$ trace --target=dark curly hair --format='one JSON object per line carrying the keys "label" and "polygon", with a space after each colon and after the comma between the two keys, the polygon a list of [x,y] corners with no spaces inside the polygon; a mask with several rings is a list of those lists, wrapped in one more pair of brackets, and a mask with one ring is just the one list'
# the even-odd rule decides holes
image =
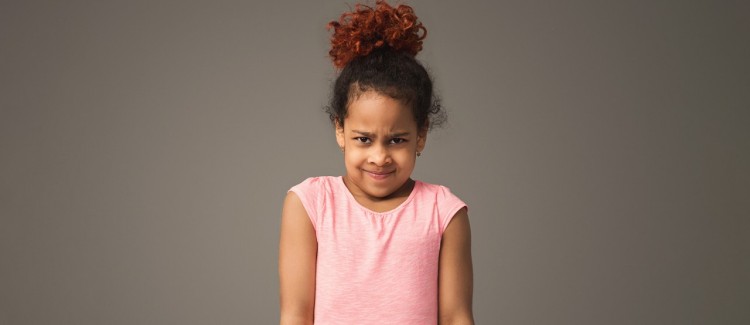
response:
{"label": "dark curly hair", "polygon": [[335,67],[342,70],[334,82],[330,105],[325,108],[332,122],[343,125],[349,103],[363,93],[372,90],[398,100],[411,108],[419,130],[425,130],[439,125],[445,121],[445,114],[433,89],[433,81],[426,69],[414,57],[422,48],[422,41],[426,36],[426,29],[418,20],[411,7],[403,5],[393,8],[384,1],[378,0],[374,8],[357,3],[354,11],[344,13],[338,21],[331,21],[327,27],[334,30],[331,39],[332,48],[329,52]]}

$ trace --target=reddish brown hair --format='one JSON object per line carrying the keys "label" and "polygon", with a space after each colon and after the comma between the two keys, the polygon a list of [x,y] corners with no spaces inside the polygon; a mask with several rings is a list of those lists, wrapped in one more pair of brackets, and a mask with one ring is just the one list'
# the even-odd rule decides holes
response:
{"label": "reddish brown hair", "polygon": [[332,47],[329,53],[336,68],[343,68],[354,59],[361,56],[366,56],[374,50],[381,47],[386,46],[397,52],[404,52],[414,56],[422,49],[422,41],[426,36],[426,28],[418,20],[412,8],[406,5],[399,5],[395,8],[391,6],[382,0],[377,0],[375,8],[357,3],[354,11],[343,13],[338,21],[332,21],[328,23],[328,30],[333,29],[331,40]]}
{"label": "reddish brown hair", "polygon": [[343,14],[339,21],[331,21],[327,27],[335,29],[331,40],[332,48],[329,53],[336,67],[341,69],[333,85],[333,90],[329,106],[325,109],[334,124],[342,126],[347,115],[349,102],[365,91],[374,91],[398,100],[411,108],[415,122],[420,131],[427,130],[441,124],[445,120],[446,114],[433,90],[433,82],[428,72],[415,56],[422,48],[422,41],[426,35],[426,28],[418,21],[411,6],[401,5],[394,9],[384,1],[377,1],[375,8],[357,4],[354,11]]}

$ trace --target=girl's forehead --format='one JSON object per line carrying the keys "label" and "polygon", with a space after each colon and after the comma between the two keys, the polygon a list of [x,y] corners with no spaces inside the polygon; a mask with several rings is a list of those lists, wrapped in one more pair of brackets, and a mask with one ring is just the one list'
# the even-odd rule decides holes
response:
{"label": "girl's forehead", "polygon": [[360,95],[349,104],[345,120],[345,124],[354,125],[361,127],[368,127],[376,129],[400,129],[417,127],[411,109],[400,101],[385,95],[372,91]]}

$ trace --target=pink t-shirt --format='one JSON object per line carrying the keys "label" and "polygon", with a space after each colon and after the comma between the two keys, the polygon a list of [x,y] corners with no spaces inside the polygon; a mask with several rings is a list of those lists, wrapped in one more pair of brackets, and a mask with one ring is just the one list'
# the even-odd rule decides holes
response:
{"label": "pink t-shirt", "polygon": [[316,278],[315,309],[315,325],[418,324],[437,325],[438,301],[438,265],[441,236],[451,219],[466,204],[443,186],[416,181],[413,190],[404,202],[392,210],[380,213],[369,210],[358,203],[345,185],[341,177],[324,176],[309,178],[290,189],[300,198],[315,229],[318,243]]}

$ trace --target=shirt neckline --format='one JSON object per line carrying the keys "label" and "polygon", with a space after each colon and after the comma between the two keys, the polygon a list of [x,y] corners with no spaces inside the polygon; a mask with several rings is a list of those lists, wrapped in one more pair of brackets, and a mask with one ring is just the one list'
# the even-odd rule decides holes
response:
{"label": "shirt neckline", "polygon": [[410,202],[411,202],[417,191],[422,186],[421,181],[417,180],[414,180],[414,185],[408,197],[396,207],[390,210],[381,212],[377,212],[370,209],[359,203],[350,191],[346,185],[343,180],[343,176],[337,176],[337,182],[342,189],[346,194],[348,198],[353,204],[357,206],[361,209],[370,214],[377,215],[389,215],[399,211],[404,207]]}

